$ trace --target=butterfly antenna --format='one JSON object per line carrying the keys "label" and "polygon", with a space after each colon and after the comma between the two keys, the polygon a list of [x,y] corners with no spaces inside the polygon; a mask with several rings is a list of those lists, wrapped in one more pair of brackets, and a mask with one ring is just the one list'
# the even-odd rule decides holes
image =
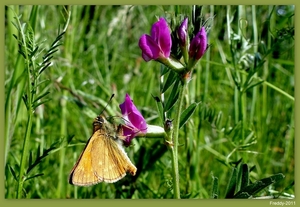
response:
{"label": "butterfly antenna", "polygon": [[106,104],[105,106],[100,113],[101,114],[106,110],[108,106],[111,102],[115,94],[112,94],[109,100]]}

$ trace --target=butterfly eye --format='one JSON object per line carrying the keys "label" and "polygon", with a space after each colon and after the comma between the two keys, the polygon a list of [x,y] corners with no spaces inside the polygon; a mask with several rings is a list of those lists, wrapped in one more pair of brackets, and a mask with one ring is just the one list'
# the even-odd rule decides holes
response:
{"label": "butterfly eye", "polygon": [[104,122],[104,120],[102,116],[97,116],[97,117],[96,121],[100,124],[103,124]]}

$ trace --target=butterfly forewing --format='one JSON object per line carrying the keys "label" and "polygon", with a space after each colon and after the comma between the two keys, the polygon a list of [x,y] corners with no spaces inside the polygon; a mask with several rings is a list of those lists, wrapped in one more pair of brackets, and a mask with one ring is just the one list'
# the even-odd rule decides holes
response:
{"label": "butterfly forewing", "polygon": [[92,161],[91,156],[92,158],[91,152],[93,143],[97,138],[94,134],[90,139],[86,145],[84,150],[81,154],[77,162],[73,168],[70,174],[69,179],[69,183],[80,186],[87,186],[95,184],[102,182],[101,178],[97,177],[94,172],[94,170],[92,167]]}

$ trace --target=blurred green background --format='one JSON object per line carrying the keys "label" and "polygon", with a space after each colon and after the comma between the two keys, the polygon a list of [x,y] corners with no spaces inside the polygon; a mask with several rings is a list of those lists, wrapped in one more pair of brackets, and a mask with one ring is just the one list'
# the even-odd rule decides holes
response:
{"label": "blurred green background", "polygon": [[[28,116],[25,105],[22,99],[28,87],[24,62],[18,51],[18,42],[14,36],[19,34],[13,24],[15,15],[20,16],[20,22],[33,27],[35,43],[38,47],[37,61],[42,61],[42,57],[63,29],[69,16],[69,22],[58,50],[53,54],[52,65],[40,75],[38,93],[51,92],[42,99],[47,101],[36,108],[32,122],[25,169],[33,167],[26,176],[22,198],[172,198],[172,177],[170,152],[168,152],[163,139],[151,139],[141,138],[133,140],[133,145],[125,149],[138,170],[136,177],[128,175],[119,182],[112,184],[101,183],[90,187],[74,187],[68,183],[68,175],[92,133],[92,122],[105,106],[111,95],[115,93],[115,97],[107,109],[108,115],[121,115],[118,105],[124,101],[125,94],[128,93],[149,124],[160,125],[155,102],[152,96],[160,96],[160,64],[154,61],[146,63],[141,57],[141,52],[138,46],[139,37],[145,33],[149,34],[152,25],[161,15],[169,20],[177,13],[182,18],[187,15],[191,20],[192,6],[138,6],[134,5],[112,6],[15,6],[5,7],[5,124],[5,198],[16,198],[17,180],[24,139],[28,121]],[[231,173],[232,163],[241,159],[251,167],[255,166],[249,175],[252,182],[282,172],[285,176],[284,180],[261,191],[257,196],[269,196],[283,192],[282,196],[293,197],[294,191],[294,103],[294,6],[203,6],[203,17],[211,27],[208,34],[210,48],[195,69],[186,96],[186,103],[199,102],[199,106],[188,123],[181,129],[179,153],[180,187],[182,198],[211,198],[213,176],[219,178],[219,199],[224,197]],[[241,93],[245,88],[249,75],[254,71],[250,79],[254,85]],[[265,61],[260,67],[255,67],[256,60]],[[241,136],[245,138],[241,143]]]}

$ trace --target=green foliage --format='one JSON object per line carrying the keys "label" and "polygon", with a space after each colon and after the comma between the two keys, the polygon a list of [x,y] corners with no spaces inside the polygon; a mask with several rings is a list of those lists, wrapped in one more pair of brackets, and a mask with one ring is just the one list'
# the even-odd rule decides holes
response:
{"label": "green foliage", "polygon": [[[240,163],[235,167],[233,167],[232,172],[232,174],[228,183],[226,194],[225,198],[233,198],[237,199],[244,198],[251,198],[256,197],[256,196],[260,191],[264,189],[270,185],[280,181],[284,179],[284,175],[281,173],[276,174],[269,177],[258,180],[254,182],[251,182],[250,179],[249,172],[249,168],[247,164],[244,164]],[[217,192],[217,184],[214,182],[214,187],[213,185],[214,192]],[[212,195],[217,196],[217,193],[215,193]],[[273,195],[274,198],[278,196],[274,195]],[[213,177],[214,180],[217,178]]]}
{"label": "green foliage", "polygon": [[[5,164],[5,198],[15,198],[23,162],[24,175],[20,198],[173,198],[174,184],[172,177],[172,158],[163,139],[139,138],[133,140],[133,145],[125,149],[138,170],[136,176],[127,175],[124,179],[112,184],[102,183],[89,187],[75,187],[68,184],[68,175],[92,132],[92,121],[104,108],[111,95],[116,95],[105,111],[111,116],[119,115],[120,111],[118,107],[128,93],[149,124],[162,126],[167,118],[172,120],[176,114],[177,97],[182,87],[177,74],[152,61],[146,63],[142,60],[138,42],[140,36],[145,33],[149,34],[151,26],[160,16],[166,16],[169,21],[175,12],[180,18],[191,15],[191,6],[27,6],[5,7],[5,61]],[[178,157],[179,161],[180,193],[182,198],[261,198],[268,197],[293,198],[294,190],[294,85],[294,6],[210,6],[197,7],[203,18],[197,20],[195,26],[205,24],[209,29],[209,49],[191,73],[191,79],[184,93],[183,106],[180,122]],[[28,154],[21,162],[23,153]],[[24,150],[24,139],[28,143]]]}

